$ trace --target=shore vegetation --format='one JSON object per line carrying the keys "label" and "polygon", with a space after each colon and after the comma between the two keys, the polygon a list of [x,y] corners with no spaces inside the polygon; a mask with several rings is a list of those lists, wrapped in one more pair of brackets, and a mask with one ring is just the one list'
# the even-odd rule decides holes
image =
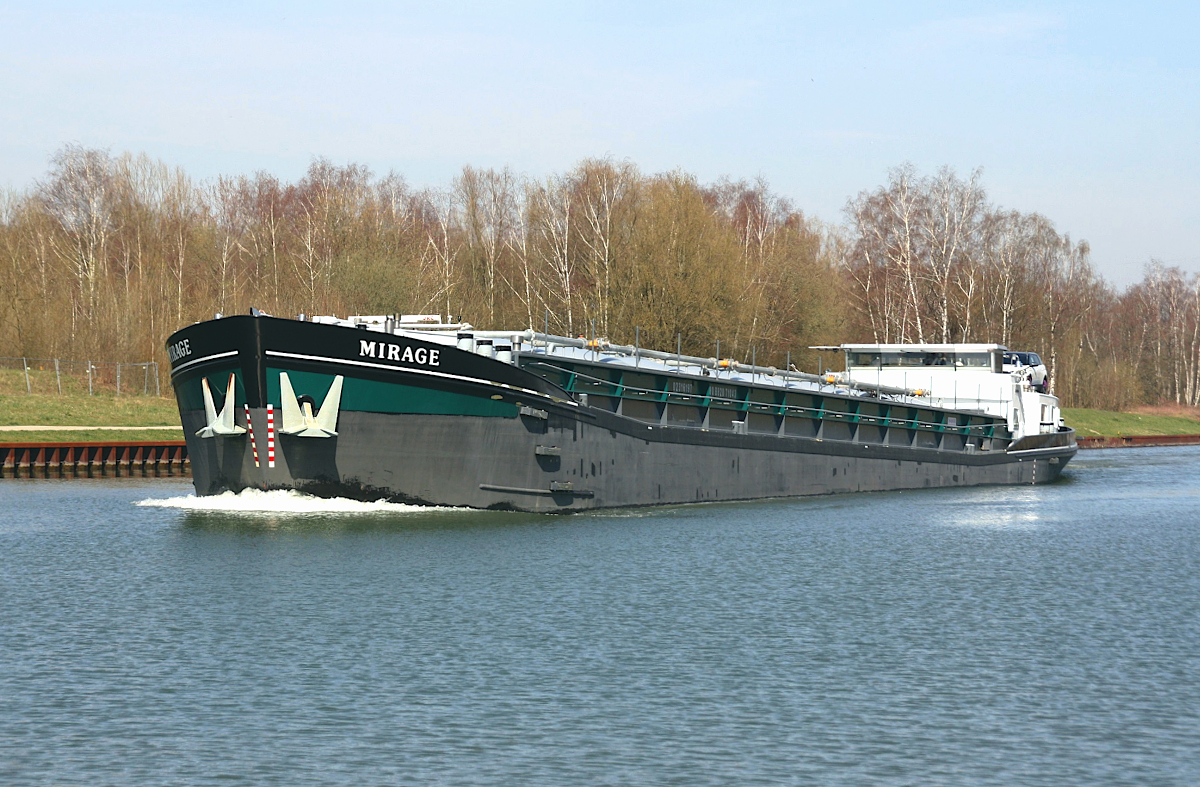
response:
{"label": "shore vegetation", "polygon": [[840,221],[820,220],[775,191],[764,178],[705,183],[685,172],[645,173],[629,160],[583,159],[570,170],[535,179],[507,169],[467,167],[442,187],[413,188],[400,173],[375,174],[362,165],[314,159],[304,176],[291,183],[264,172],[235,173],[206,182],[148,156],[67,145],[52,156],[46,175],[23,191],[0,195],[0,358],[82,361],[88,377],[75,376],[74,387],[96,386],[98,365],[158,361],[159,391],[169,391],[164,338],[191,322],[258,308],[275,315],[442,314],[485,328],[535,327],[575,336],[606,336],[615,342],[672,349],[707,357],[720,345],[722,356],[782,366],[788,354],[799,369],[818,371],[815,346],[848,342],[992,342],[1039,353],[1048,366],[1052,389],[1067,406],[1121,411],[1148,404],[1200,405],[1200,277],[1150,260],[1142,281],[1121,291],[1100,278],[1090,262],[1091,247],[1047,217],[990,201],[981,171],[920,173],[911,165],[897,166],[878,187],[850,196]]}

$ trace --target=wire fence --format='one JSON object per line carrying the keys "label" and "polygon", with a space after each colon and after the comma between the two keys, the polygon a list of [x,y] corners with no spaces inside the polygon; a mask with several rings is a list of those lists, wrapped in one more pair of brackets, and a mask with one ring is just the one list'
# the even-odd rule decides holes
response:
{"label": "wire fence", "polygon": [[158,362],[127,363],[15,357],[0,357],[0,393],[12,394],[77,395],[161,396]]}

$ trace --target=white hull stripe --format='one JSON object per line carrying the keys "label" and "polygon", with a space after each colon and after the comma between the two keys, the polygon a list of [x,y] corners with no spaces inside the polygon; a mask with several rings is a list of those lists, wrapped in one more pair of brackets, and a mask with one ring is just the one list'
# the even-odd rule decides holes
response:
{"label": "white hull stripe", "polygon": [[1007,450],[1004,453],[1009,456],[1024,458],[1039,458],[1043,456],[1050,456],[1063,453],[1065,451],[1075,446],[1063,445],[1065,446],[1051,446],[1029,449]]}
{"label": "white hull stripe", "polygon": [[171,374],[172,377],[187,368],[200,363],[213,360],[237,355],[239,351],[235,350],[217,354],[206,356],[189,361],[186,363],[172,369]]}
{"label": "white hull stripe", "polygon": [[267,350],[265,355],[299,360],[316,361],[392,371],[404,372],[446,379],[462,381],[500,388],[510,391],[547,399],[577,407],[577,402],[561,399],[540,392],[494,381],[411,367],[401,367],[360,361]]}

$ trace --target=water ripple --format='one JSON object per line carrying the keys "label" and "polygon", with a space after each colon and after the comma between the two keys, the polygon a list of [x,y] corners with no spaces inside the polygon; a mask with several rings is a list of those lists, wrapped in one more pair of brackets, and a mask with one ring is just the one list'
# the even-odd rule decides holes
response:
{"label": "water ripple", "polygon": [[3,784],[473,784],[1178,785],[1200,784],[1200,472],[1200,448],[1092,452],[1072,462],[1070,482],[1051,486],[894,493],[591,514],[567,517],[319,503],[279,493],[196,499],[179,483],[6,482],[0,485],[3,622],[0,633],[0,778]]}

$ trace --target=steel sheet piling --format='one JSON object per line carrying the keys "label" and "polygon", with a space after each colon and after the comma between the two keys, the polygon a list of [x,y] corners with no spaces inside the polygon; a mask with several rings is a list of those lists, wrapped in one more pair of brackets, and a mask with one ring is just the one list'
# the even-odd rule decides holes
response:
{"label": "steel sheet piling", "polygon": [[24,443],[0,443],[0,478],[79,478],[140,476],[145,477],[170,477],[190,475],[190,465],[185,442],[179,441],[125,441],[68,443],[52,442]]}

